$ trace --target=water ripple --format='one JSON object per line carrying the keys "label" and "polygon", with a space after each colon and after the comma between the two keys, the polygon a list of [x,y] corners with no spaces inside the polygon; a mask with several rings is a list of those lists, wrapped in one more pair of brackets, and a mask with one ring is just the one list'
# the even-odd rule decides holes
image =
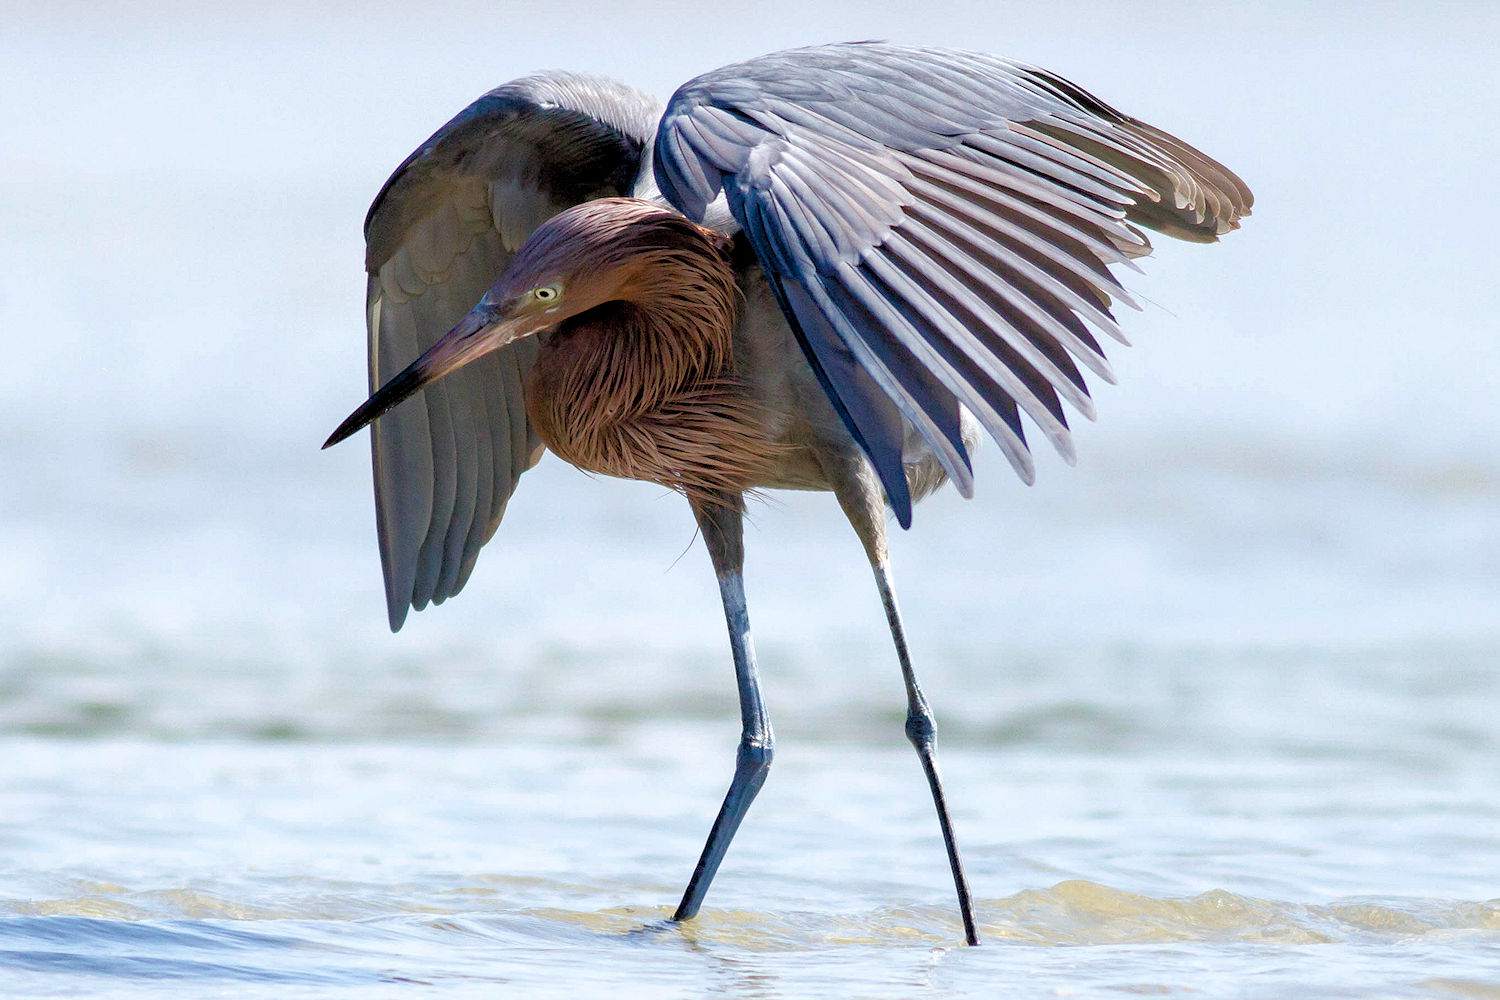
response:
{"label": "water ripple", "polygon": [[[340,919],[329,912],[357,913],[368,910],[368,898],[340,900],[322,891],[278,909],[219,900],[190,889],[14,902],[0,922],[0,946],[75,947],[88,954],[141,948],[152,951],[260,951],[304,947],[329,948],[325,931],[355,924],[361,937],[466,939],[499,943],[523,940],[576,942],[587,937],[651,943],[662,931],[694,943],[757,950],[791,950],[861,946],[938,945],[952,942],[962,930],[950,905],[876,907],[863,912],[710,910],[686,925],[670,924],[670,907],[623,906],[584,910],[545,905],[495,910],[454,907],[440,911],[423,896],[404,901],[390,898],[389,887],[368,889],[401,910]],[[978,901],[984,935],[991,939],[1046,946],[1095,946],[1183,941],[1318,944],[1378,938],[1396,940],[1435,934],[1500,932],[1500,901],[1353,898],[1319,905],[1263,899],[1217,889],[1188,897],[1157,897],[1084,880],[1066,880],[1049,887]],[[517,887],[558,897],[567,896],[570,886],[533,879],[516,879]]]}

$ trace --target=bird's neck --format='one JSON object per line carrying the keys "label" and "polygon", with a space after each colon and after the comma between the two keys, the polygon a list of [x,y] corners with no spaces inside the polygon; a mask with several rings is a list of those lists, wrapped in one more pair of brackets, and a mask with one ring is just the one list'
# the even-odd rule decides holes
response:
{"label": "bird's neck", "polygon": [[623,303],[624,340],[654,358],[666,382],[674,389],[699,379],[719,377],[731,370],[733,359],[732,339],[736,316],[737,290],[731,265],[715,246],[707,243],[644,255],[640,261],[638,275]]}
{"label": "bird's neck", "polygon": [[733,342],[738,289],[721,238],[678,217],[667,222],[664,233],[644,238],[632,248],[627,262],[609,273],[610,301],[562,323],[540,350],[526,386],[526,408],[533,427],[554,453],[585,470],[662,484],[705,502],[734,504],[745,490],[766,481],[780,453],[764,432],[765,418],[736,375]]}
{"label": "bird's neck", "polygon": [[615,412],[647,409],[687,387],[730,377],[733,369],[733,333],[736,316],[737,290],[731,265],[717,246],[704,240],[700,246],[681,246],[644,253],[635,258],[618,299],[567,322],[557,332],[593,356],[588,364],[595,394],[611,399]]}

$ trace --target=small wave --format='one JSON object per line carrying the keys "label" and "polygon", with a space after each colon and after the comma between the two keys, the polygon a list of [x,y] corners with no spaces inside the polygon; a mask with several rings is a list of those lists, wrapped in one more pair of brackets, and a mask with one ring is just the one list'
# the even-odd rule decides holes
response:
{"label": "small wave", "polygon": [[[49,915],[0,917],[0,967],[37,973],[101,976],[129,979],[191,979],[270,983],[346,983],[350,977],[346,971],[265,957],[308,947],[293,927],[271,931],[207,920],[140,920],[121,915],[111,918],[83,915],[100,911],[100,899],[80,899],[75,907],[58,900],[40,909],[75,913],[54,912]],[[116,911],[122,915],[133,910],[127,904]]]}
{"label": "small wave", "polygon": [[[1042,946],[1094,946],[1180,942],[1311,944],[1417,937],[1421,935],[1500,931],[1500,903],[1423,900],[1385,901],[1353,900],[1318,905],[1260,899],[1219,890],[1181,898],[1158,898],[1083,880],[1069,880],[1046,889],[1026,890],[1008,897],[976,901],[982,938]],[[962,928],[951,905],[886,907],[860,914],[761,913],[743,910],[708,911],[679,931],[690,940],[760,950],[858,945],[943,944],[961,938]],[[669,911],[625,907],[598,911],[532,910],[528,914],[545,924],[570,926],[608,935],[635,935],[670,916]]]}
{"label": "small wave", "polygon": [[[138,947],[170,951],[282,949],[327,941],[328,934],[313,929],[359,923],[373,940],[409,937],[574,940],[589,936],[648,944],[665,930],[694,942],[757,951],[805,950],[857,946],[942,945],[962,937],[956,915],[949,905],[894,906],[853,913],[711,909],[685,925],[668,924],[671,908],[627,906],[585,910],[551,906],[485,910],[481,904],[502,898],[491,893],[440,892],[448,906],[435,906],[431,890],[404,902],[383,888],[384,913],[354,895],[342,905],[322,891],[304,901],[286,900],[275,909],[232,902],[187,889],[59,899],[9,905],[13,916],[0,917],[0,949],[42,945],[90,953]],[[976,901],[982,936],[996,941],[1045,946],[1095,946],[1189,942],[1301,945],[1397,940],[1424,936],[1500,933],[1500,902],[1421,899],[1378,900],[1357,898],[1318,904],[1262,899],[1217,889],[1189,897],[1156,897],[1083,880],[1067,880],[1045,889],[1028,889],[1010,896]],[[361,935],[336,934],[356,949]]]}

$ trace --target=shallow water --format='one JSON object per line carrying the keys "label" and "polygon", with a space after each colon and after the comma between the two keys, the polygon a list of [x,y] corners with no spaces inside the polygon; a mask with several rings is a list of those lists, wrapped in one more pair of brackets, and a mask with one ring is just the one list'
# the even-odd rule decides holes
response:
{"label": "shallow water", "polygon": [[[12,996],[153,996],[170,987],[195,996],[385,996],[427,983],[453,995],[491,996],[499,985],[531,995],[749,996],[1080,995],[1193,992],[1238,996],[1493,995],[1500,978],[1500,901],[1492,898],[1500,828],[1490,761],[1456,762],[1428,737],[1411,737],[1379,754],[1349,753],[1346,740],[1276,751],[1253,733],[1204,747],[1164,729],[1131,746],[1067,747],[1068,739],[950,747],[944,761],[974,882],[985,948],[964,950],[920,776],[904,747],[789,738],[700,920],[680,929],[663,925],[712,813],[733,739],[722,724],[638,721],[595,745],[281,743],[7,740],[4,806],[0,960]],[[1209,717],[1224,707],[1210,678],[1183,676]]]}
{"label": "shallow water", "polygon": [[[207,587],[178,586],[175,619],[146,633],[113,625],[122,606],[148,622],[156,594],[131,591],[60,609],[72,633],[43,613],[19,622],[1,671],[0,993],[18,996],[385,996],[420,990],[453,994],[811,997],[1119,995],[1494,997],[1500,989],[1500,720],[1494,620],[1474,614],[1436,636],[1427,621],[1497,597],[1461,568],[1490,566],[1496,555],[1483,506],[1492,486],[1425,474],[1334,483],[1182,458],[1174,463],[1181,509],[1152,515],[1131,494],[1172,486],[1083,471],[1048,503],[1007,509],[1008,531],[1044,552],[1130,551],[1167,525],[1206,520],[1226,495],[1257,498],[1270,512],[1232,565],[1204,558],[1190,531],[1143,563],[1113,555],[1115,589],[1015,569],[984,590],[936,565],[964,545],[965,521],[932,507],[923,545],[900,539],[918,658],[940,716],[944,762],[986,946],[965,950],[920,769],[901,736],[900,687],[863,568],[819,497],[758,509],[751,588],[779,754],[699,921],[664,928],[727,781],[737,731],[731,681],[701,552],[669,564],[692,533],[674,506],[636,529],[655,557],[598,558],[567,615],[503,591],[423,615],[398,639],[382,634],[359,523],[336,552],[317,551],[334,582],[290,572],[278,598],[256,581],[268,553],[295,568],[302,540],[277,528],[219,548],[223,563]],[[526,532],[513,554],[538,593],[562,592],[581,563],[549,559],[546,532]],[[1392,507],[1444,529],[1379,556],[1364,541]],[[1107,484],[1136,523],[1120,534],[1072,516],[1094,504],[1092,485]],[[634,501],[607,487],[581,502],[583,523],[631,518]],[[1293,537],[1302,522],[1326,554],[1311,565]],[[236,620],[228,608],[253,598],[279,612]],[[541,489],[565,487],[566,470],[543,468]],[[1355,493],[1330,517],[1320,495]],[[994,499],[955,510],[995,515]],[[682,623],[667,641],[657,620]],[[620,606],[635,591],[650,606]]]}
{"label": "shallow water", "polygon": [[[411,4],[362,3],[270,12],[252,6],[10,9],[0,40],[0,427],[0,997],[738,996],[787,1000],[928,996],[1500,997],[1500,354],[1498,286],[1480,279],[1500,217],[1490,186],[1500,133],[1472,127],[1500,91],[1494,12],[1479,5],[1355,12],[1268,5],[942,5],[918,18],[901,6],[787,3],[725,32],[720,7],[670,5],[672,47],[635,6],[475,3],[416,25]],[[1261,197],[1247,228],[1216,248],[1164,246],[1135,286],[1151,306],[1124,322],[1138,346],[1111,352],[1121,387],[1099,387],[1100,424],[1078,428],[1078,469],[1042,454],[1036,488],[1018,486],[993,447],[978,455],[978,498],[936,497],[893,545],[918,671],[939,716],[941,754],[986,946],[965,950],[926,785],[902,734],[902,687],[859,548],[827,497],[782,495],[754,508],[746,581],[779,755],[698,921],[665,929],[729,777],[738,725],[720,607],[685,508],[652,488],[585,479],[549,459],[527,477],[464,595],[385,632],[362,446],[315,450],[363,390],[359,219],[387,169],[451,111],[497,81],[543,65],[591,67],[666,93],[694,72],[763,51],[850,35],[969,45],[1053,66],[1232,162]],[[1463,223],[1433,228],[1433,205],[1456,205]]]}

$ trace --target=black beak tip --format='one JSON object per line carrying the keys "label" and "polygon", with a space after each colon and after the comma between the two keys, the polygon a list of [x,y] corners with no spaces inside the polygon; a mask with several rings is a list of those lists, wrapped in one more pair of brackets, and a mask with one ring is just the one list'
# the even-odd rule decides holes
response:
{"label": "black beak tip", "polygon": [[325,441],[321,448],[326,449],[351,437],[421,389],[425,385],[462,362],[435,368],[433,358],[435,354],[452,353],[453,335],[451,331],[446,338],[440,340],[424,354],[384,384],[346,418]]}
{"label": "black beak tip", "polygon": [[323,443],[320,450],[325,450],[344,441],[364,426],[364,422],[356,422],[351,419],[341,424]]}

